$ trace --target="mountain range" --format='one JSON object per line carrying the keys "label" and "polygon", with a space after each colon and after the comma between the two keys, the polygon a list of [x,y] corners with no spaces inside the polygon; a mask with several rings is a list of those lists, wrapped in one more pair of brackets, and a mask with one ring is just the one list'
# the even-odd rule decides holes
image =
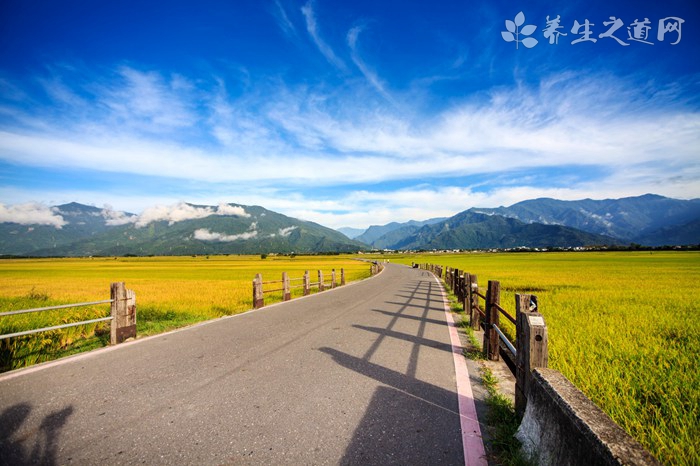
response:
{"label": "mountain range", "polygon": [[425,222],[392,223],[382,226],[373,226],[355,238],[377,249],[464,249],[534,247],[568,247],[594,245],[616,245],[636,243],[647,246],[680,245],[694,245],[700,243],[700,199],[686,200],[673,199],[651,194],[619,199],[566,201],[547,198],[523,201],[509,207],[487,208],[472,208],[447,219],[437,219]]}
{"label": "mountain range", "polygon": [[9,222],[0,224],[0,255],[58,256],[165,255],[216,254],[310,253],[329,252],[354,252],[367,247],[363,244],[353,241],[336,231],[317,224],[285,216],[258,206],[243,206],[235,204],[222,204],[217,207],[195,205],[184,203],[173,206],[147,209],[141,216],[74,203],[54,206],[51,210],[56,217],[63,219],[64,225],[21,224]]}
{"label": "mountain range", "polygon": [[354,240],[339,232],[315,223],[292,218],[260,207],[231,204],[208,206],[181,203],[173,206],[149,208],[139,215],[73,203],[32,211],[31,206],[11,212],[2,205],[2,219],[13,219],[0,224],[0,255],[29,256],[74,256],[236,254],[354,252],[371,248],[401,250],[436,249],[539,248],[638,244],[648,246],[700,244],[700,199],[681,200],[648,194],[624,199],[565,201],[546,198],[524,201],[508,207],[468,209],[452,217],[372,226],[358,234],[357,230],[348,232],[356,236]]}

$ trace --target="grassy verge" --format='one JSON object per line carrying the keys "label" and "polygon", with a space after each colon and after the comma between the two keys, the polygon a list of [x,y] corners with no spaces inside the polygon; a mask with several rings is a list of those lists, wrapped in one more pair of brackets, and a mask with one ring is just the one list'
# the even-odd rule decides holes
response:
{"label": "grassy verge", "polygon": [[463,308],[454,295],[448,289],[448,298],[451,310],[460,316],[459,327],[464,331],[469,343],[464,350],[464,354],[467,358],[480,363],[481,382],[487,393],[485,401],[487,408],[487,414],[485,422],[489,429],[488,436],[491,453],[496,459],[499,464],[510,466],[533,466],[532,462],[525,457],[521,450],[521,445],[515,436],[519,426],[520,420],[516,413],[513,401],[498,391],[498,379],[484,363],[484,357],[480,342],[469,324],[469,320],[464,312]]}

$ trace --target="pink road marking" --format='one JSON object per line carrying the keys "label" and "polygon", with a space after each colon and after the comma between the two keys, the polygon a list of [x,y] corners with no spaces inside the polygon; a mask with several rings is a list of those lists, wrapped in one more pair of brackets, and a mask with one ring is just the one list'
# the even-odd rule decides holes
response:
{"label": "pink road marking", "polygon": [[457,389],[465,463],[466,466],[486,466],[487,464],[480,427],[477,417],[474,399],[469,377],[469,373],[458,332],[458,330],[451,312],[445,292],[439,280],[434,276],[440,288],[442,294],[451,342],[456,378]]}

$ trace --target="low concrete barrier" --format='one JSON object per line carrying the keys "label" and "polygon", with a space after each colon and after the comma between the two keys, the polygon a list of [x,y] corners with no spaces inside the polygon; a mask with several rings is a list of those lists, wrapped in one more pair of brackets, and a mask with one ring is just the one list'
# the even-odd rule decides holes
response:
{"label": "low concrete barrier", "polygon": [[521,425],[516,436],[522,444],[524,451],[539,465],[586,465],[661,465],[658,461],[635,440],[631,437],[558,371],[544,368],[533,369],[525,412]]}

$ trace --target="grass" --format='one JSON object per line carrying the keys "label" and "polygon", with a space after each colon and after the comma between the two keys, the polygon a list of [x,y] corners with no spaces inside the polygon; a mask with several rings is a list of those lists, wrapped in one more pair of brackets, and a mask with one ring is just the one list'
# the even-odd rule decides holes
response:
{"label": "grass", "polygon": [[520,421],[512,401],[507,397],[498,391],[498,379],[484,363],[485,358],[481,349],[482,345],[469,324],[469,320],[463,310],[462,305],[458,303],[454,294],[448,291],[448,298],[450,302],[452,311],[461,315],[459,323],[470,343],[464,350],[464,356],[472,360],[480,362],[480,368],[481,382],[487,392],[485,402],[487,406],[486,424],[489,428],[489,444],[495,459],[500,464],[511,466],[533,466],[532,462],[527,459],[521,449],[521,445],[515,436],[519,427]]}
{"label": "grass", "polygon": [[[697,292],[700,281],[700,252],[619,252],[488,254],[436,254],[392,256],[390,261],[408,264],[415,262],[451,266],[477,275],[482,290],[490,279],[501,282],[501,306],[514,313],[514,293],[531,292],[537,295],[541,314],[545,316],[549,337],[549,366],[560,371],[619,424],[665,464],[691,465],[700,463],[700,373],[697,369],[697,356],[700,352],[700,297]],[[504,330],[512,336],[515,331],[506,321]]]}
{"label": "grass", "polygon": [[[135,290],[137,301],[137,332],[139,336],[155,334],[203,321],[243,312],[252,308],[252,281],[256,273],[261,273],[265,281],[280,280],[283,270],[292,278],[302,277],[305,270],[309,270],[314,281],[318,269],[323,270],[326,284],[330,282],[331,269],[336,269],[339,282],[341,268],[345,269],[346,283],[369,277],[369,264],[355,260],[349,256],[271,256],[263,260],[258,256],[188,256],[184,257],[44,259],[0,260],[0,312],[108,299],[110,282],[125,281],[127,288]],[[10,370],[108,344],[109,338],[109,323],[99,323],[8,339],[0,340],[0,371]],[[109,304],[0,317],[0,334],[9,333],[108,316]],[[281,293],[265,294],[266,304],[282,300]],[[293,297],[301,296],[302,289],[293,289]]]}

